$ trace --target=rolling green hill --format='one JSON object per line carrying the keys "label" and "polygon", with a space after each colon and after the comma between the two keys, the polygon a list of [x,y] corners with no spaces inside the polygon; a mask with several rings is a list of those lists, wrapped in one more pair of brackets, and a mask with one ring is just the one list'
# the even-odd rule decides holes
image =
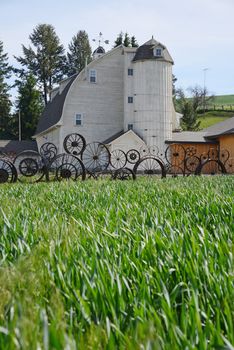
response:
{"label": "rolling green hill", "polygon": [[211,126],[215,124],[223,121],[229,118],[234,117],[234,110],[232,111],[223,110],[221,111],[216,111],[212,110],[214,111],[207,111],[206,113],[202,114],[199,115],[199,121],[201,121],[200,128],[201,129],[203,129]]}

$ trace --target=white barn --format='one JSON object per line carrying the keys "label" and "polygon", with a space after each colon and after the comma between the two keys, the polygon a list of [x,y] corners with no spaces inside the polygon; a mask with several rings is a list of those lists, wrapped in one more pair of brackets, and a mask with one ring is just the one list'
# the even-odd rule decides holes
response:
{"label": "white barn", "polygon": [[172,96],[172,69],[173,61],[166,47],[153,38],[138,48],[127,48],[121,45],[105,53],[104,49],[100,46],[94,53],[94,59],[83,71],[65,80],[61,81],[58,87],[52,91],[51,100],[46,107],[39,121],[35,137],[39,148],[44,142],[53,142],[58,148],[58,152],[63,152],[63,140],[68,133],[78,133],[84,136],[87,143],[96,141],[108,144],[111,150],[119,148],[126,151],[132,148],[139,149],[146,144],[148,146],[155,145],[163,152],[166,146],[165,141],[172,139],[172,131],[178,127],[178,120],[174,108]]}

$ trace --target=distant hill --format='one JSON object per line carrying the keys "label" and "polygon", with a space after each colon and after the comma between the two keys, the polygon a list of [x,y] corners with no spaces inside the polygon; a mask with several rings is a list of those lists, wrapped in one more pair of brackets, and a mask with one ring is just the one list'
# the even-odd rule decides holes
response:
{"label": "distant hill", "polygon": [[206,106],[207,109],[218,110],[233,110],[234,112],[234,95],[218,95],[220,96],[215,96]]}
{"label": "distant hill", "polygon": [[234,117],[234,108],[233,111],[229,110],[219,110],[207,111],[206,113],[202,114],[199,115],[199,121],[201,121],[200,128],[201,129],[207,128],[208,127],[225,120],[229,118]]}

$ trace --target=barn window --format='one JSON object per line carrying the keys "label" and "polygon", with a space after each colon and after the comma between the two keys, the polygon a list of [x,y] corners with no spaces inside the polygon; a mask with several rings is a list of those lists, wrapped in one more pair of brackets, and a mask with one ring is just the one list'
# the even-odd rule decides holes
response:
{"label": "barn window", "polygon": [[133,103],[133,97],[132,96],[128,96],[128,103]]}
{"label": "barn window", "polygon": [[129,68],[128,71],[128,76],[133,76],[133,69]]}
{"label": "barn window", "polygon": [[75,125],[78,126],[82,126],[83,124],[83,114],[81,113],[77,113],[75,116]]}
{"label": "barn window", "polygon": [[92,69],[89,71],[89,81],[92,83],[96,83],[97,78],[96,75],[96,70]]}
{"label": "barn window", "polygon": [[154,49],[154,56],[159,57],[163,56],[162,55],[162,48],[158,48],[160,47]]}
{"label": "barn window", "polygon": [[133,124],[128,124],[128,130],[133,130]]}

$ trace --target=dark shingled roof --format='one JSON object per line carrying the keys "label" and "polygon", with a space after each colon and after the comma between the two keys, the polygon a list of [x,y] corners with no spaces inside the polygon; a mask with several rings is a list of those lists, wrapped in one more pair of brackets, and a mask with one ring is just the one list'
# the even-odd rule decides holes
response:
{"label": "dark shingled roof", "polygon": [[121,131],[113,135],[101,143],[106,144],[108,144],[115,140],[116,139],[121,136],[125,133],[124,130],[121,130]]}
{"label": "dark shingled roof", "polygon": [[210,141],[205,139],[206,132],[203,131],[199,132],[193,131],[195,132],[189,131],[184,131],[180,132],[173,132],[172,135],[172,139],[170,140],[165,141],[165,143],[206,143],[214,143],[214,141]]}
{"label": "dark shingled roof", "polygon": [[206,136],[204,137],[211,138],[217,137],[223,135],[227,135],[234,134],[234,117],[231,118],[229,118],[222,122],[216,124],[212,126],[205,129],[203,130],[206,132]]}
{"label": "dark shingled roof", "polygon": [[50,128],[58,123],[62,115],[63,108],[65,99],[71,85],[73,81],[74,81],[78,74],[76,74],[70,78],[70,80],[65,87],[61,93],[58,91],[54,98],[47,104],[40,118],[35,135],[37,135]]}
{"label": "dark shingled roof", "polygon": [[99,46],[94,52],[93,54],[97,53],[100,54],[104,54],[105,53],[105,49],[103,47]]}
{"label": "dark shingled roof", "polygon": [[[152,38],[152,39],[147,42],[138,48],[135,55],[133,59],[133,61],[136,61],[148,59],[163,61],[174,63],[166,47]],[[158,56],[154,56],[154,54],[153,49],[158,46],[161,47],[163,49],[163,53],[162,56],[156,57]]]}
{"label": "dark shingled roof", "polygon": [[38,151],[38,149],[36,141],[30,141],[22,140],[24,141],[10,140],[6,140],[4,141],[0,141],[0,153],[13,153],[17,154],[23,151],[28,150]]}

